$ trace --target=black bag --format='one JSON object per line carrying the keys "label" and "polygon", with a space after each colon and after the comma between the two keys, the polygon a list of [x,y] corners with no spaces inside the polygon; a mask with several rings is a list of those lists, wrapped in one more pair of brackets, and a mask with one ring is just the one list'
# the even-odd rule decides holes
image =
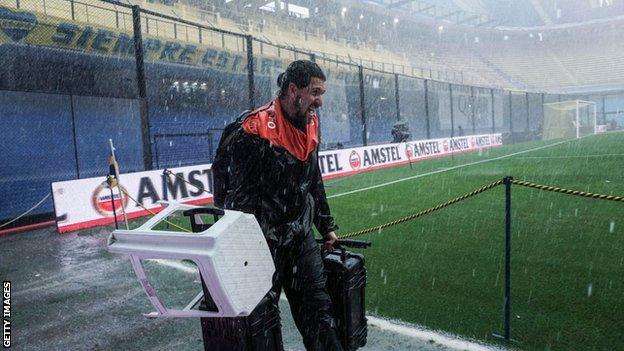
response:
{"label": "black bag", "polygon": [[[269,293],[259,304],[248,317],[216,318],[201,318],[201,322],[204,346],[204,351],[273,351],[283,350],[280,320],[278,309],[273,304],[276,298]],[[205,299],[199,309],[210,309],[207,305],[214,302]]]}
{"label": "black bag", "polygon": [[245,118],[250,114],[251,110],[246,110],[237,117],[234,122],[231,123],[226,126],[223,131],[218,145],[216,154],[211,167],[213,175],[213,197],[215,206],[222,208],[223,206],[223,202],[227,194],[227,189],[229,182],[229,177],[228,168],[230,161],[230,156],[228,151],[228,147],[232,140],[235,131],[240,128]]}
{"label": "black bag", "polygon": [[[363,255],[346,251],[343,246],[364,248],[370,246],[370,243],[352,240],[338,240],[339,250],[324,253],[323,261],[325,273],[327,278],[326,287],[332,301],[332,314],[336,322],[339,337],[344,350],[354,350],[365,345],[367,336],[367,320],[365,314],[365,299],[366,271]],[[322,243],[323,239],[317,241]]]}
{"label": "black bag", "polygon": [[[271,290],[261,301],[248,317],[226,317],[200,318],[205,351],[282,351],[283,347],[279,312],[274,303],[278,299]],[[197,217],[201,215],[212,215],[215,222],[224,215],[224,211],[216,208],[194,208],[183,212],[184,215],[190,217],[192,232],[200,232],[209,228],[213,224],[205,224],[200,222]],[[205,296],[200,303],[199,309],[207,311],[217,311],[217,307],[211,297],[203,278],[201,277],[202,288]]]}

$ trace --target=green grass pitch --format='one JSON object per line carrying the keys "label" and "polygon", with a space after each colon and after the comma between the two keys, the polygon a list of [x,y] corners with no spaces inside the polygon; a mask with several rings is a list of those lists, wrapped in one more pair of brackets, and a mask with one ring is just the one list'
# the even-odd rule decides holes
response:
{"label": "green grass pitch", "polygon": [[[542,191],[514,185],[512,189],[512,337],[519,343],[511,345],[523,349],[624,349],[624,222],[624,203],[592,199]],[[363,251],[368,269],[367,308],[369,314],[391,318],[488,342],[496,342],[491,333],[503,333],[504,277],[504,187],[500,186],[454,205],[409,222],[355,238],[372,242],[372,247]],[[612,133],[565,141],[535,142],[509,145],[484,151],[425,161],[407,165],[326,181],[326,188],[333,214],[340,226],[339,235],[385,223],[436,205],[507,176],[542,184],[590,192],[624,196],[624,133]]]}
{"label": "green grass pitch", "polygon": [[[512,335],[521,349],[624,349],[624,232],[623,225],[624,203],[592,199],[512,186]],[[367,305],[369,313],[397,319],[486,341],[492,341],[491,332],[503,332],[504,244],[504,187],[500,186],[422,218],[359,237],[374,244],[364,252],[368,269]],[[414,163],[413,168],[402,166],[326,182],[331,208],[341,228],[339,234],[375,226],[439,204],[509,175],[517,179],[578,190],[624,196],[624,134],[617,133],[589,137],[531,151],[554,142],[527,143],[505,146],[484,152]],[[409,177],[413,179],[339,197],[346,192]],[[425,175],[459,165],[467,165],[449,171]],[[492,161],[469,165],[487,159]]]}

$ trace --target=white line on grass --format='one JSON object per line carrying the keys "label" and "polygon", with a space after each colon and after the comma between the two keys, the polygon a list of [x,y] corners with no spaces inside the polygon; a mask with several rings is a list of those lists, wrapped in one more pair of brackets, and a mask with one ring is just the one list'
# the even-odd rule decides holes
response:
{"label": "white line on grass", "polygon": [[428,342],[432,341],[436,344],[449,348],[460,350],[477,351],[482,351],[503,350],[492,346],[488,346],[474,342],[468,341],[456,336],[444,333],[435,332],[421,327],[407,325],[372,316],[367,316],[368,321],[368,325],[374,326],[382,330],[384,330],[409,337],[419,339]]}
{"label": "white line on grass", "polygon": [[493,161],[511,157],[517,155],[535,151],[555,146],[577,140],[579,139],[570,139],[534,148],[513,153],[489,159],[481,160],[466,164],[459,165],[434,171],[416,175],[380,184],[333,195],[327,196],[327,198],[334,198],[348,195],[365,191],[390,185],[410,180],[428,176],[470,166]]}

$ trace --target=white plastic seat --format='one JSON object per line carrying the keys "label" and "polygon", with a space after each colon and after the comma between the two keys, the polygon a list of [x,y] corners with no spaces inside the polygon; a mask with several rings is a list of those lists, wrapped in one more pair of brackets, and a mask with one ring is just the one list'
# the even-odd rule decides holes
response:
{"label": "white plastic seat", "polygon": [[[156,225],[175,212],[192,209],[198,207],[172,202],[162,202],[164,209],[140,227],[132,230],[115,230],[108,238],[108,248],[110,252],[129,255],[136,275],[149,299],[157,311],[144,315],[148,317],[236,317],[249,315],[270,289],[275,268],[268,246],[258,223],[253,215],[235,211],[225,210],[224,216],[206,230],[198,233],[189,233],[172,231],[152,230]],[[201,291],[183,310],[166,308],[160,300],[145,271],[141,261],[146,259],[162,259],[191,260],[196,264],[203,279],[218,310],[217,312],[192,309],[204,295]]]}

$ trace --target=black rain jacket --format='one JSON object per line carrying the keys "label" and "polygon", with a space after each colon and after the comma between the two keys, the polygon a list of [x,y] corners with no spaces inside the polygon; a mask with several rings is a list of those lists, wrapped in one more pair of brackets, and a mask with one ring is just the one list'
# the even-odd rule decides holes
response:
{"label": "black rain jacket", "polygon": [[[301,243],[306,234],[311,231],[313,223],[323,237],[338,228],[330,212],[318,162],[318,148],[311,153],[306,161],[300,161],[283,148],[272,144],[267,140],[255,135],[247,133],[241,126],[234,130],[230,142],[225,147],[225,157],[216,159],[213,168],[227,167],[228,177],[227,192],[223,195],[215,192],[215,204],[226,209],[231,209],[254,214],[258,221],[270,245],[289,246],[293,241]],[[215,184],[215,188],[220,188],[221,184]]]}

